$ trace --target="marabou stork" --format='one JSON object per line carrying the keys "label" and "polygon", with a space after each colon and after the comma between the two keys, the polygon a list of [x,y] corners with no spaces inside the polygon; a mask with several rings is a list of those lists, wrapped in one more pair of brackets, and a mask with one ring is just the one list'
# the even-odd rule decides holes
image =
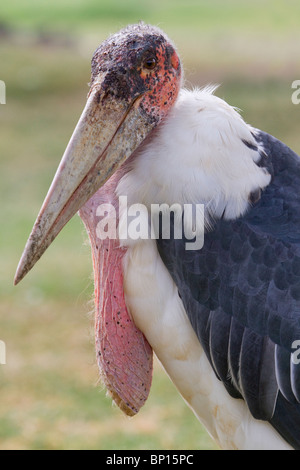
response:
{"label": "marabou stork", "polygon": [[[127,415],[136,414],[145,401],[151,384],[153,350],[184,399],[220,446],[225,449],[300,449],[300,367],[296,348],[300,342],[300,159],[295,153],[275,138],[246,124],[237,111],[215,95],[212,88],[188,90],[182,88],[181,64],[174,45],[160,29],[142,23],[125,28],[102,43],[93,55],[91,80],[87,103],[63,157],[22,256],[15,279],[17,284],[33,266],[70,218],[79,210],[91,242],[95,282],[96,333],[96,354],[103,380],[113,399]],[[135,219],[119,202],[125,197],[129,208],[159,208],[159,223],[154,236],[129,237],[128,221]],[[180,217],[170,210],[171,228],[169,236],[163,236],[161,204],[184,208]],[[176,225],[182,218],[196,238],[204,235],[204,244],[192,250],[187,244],[191,239],[181,226],[181,236],[174,236]],[[185,218],[185,207],[197,208],[201,203],[205,209],[201,228],[195,224],[196,215],[192,212]],[[150,225],[150,216],[140,209],[139,221]],[[106,224],[105,237],[98,228]],[[113,229],[116,216],[118,232]]]}

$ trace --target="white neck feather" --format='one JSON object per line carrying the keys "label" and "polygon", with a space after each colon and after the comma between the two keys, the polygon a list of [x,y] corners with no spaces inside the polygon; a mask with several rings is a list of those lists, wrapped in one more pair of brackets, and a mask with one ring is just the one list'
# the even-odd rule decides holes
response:
{"label": "white neck feather", "polygon": [[[131,170],[120,180],[117,190],[117,195],[128,195],[128,204],[141,203],[148,207],[153,203],[159,204],[164,203],[171,205],[175,203],[184,204],[204,204],[211,216],[215,217],[236,218],[243,214],[249,206],[249,195],[253,192],[266,187],[270,182],[271,176],[263,169],[255,164],[260,158],[260,150],[254,136],[255,130],[247,125],[235,109],[213,94],[217,87],[207,87],[190,91],[183,89],[174,107],[166,119],[153,134],[151,140],[142,146],[132,164]],[[249,148],[243,141],[258,149]]]}

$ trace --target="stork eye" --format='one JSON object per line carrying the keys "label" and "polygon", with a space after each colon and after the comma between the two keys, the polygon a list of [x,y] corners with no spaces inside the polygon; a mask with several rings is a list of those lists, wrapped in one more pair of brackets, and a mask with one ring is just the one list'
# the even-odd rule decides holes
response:
{"label": "stork eye", "polygon": [[149,57],[144,61],[143,65],[143,69],[144,68],[148,70],[152,70],[156,67],[157,63],[157,59],[154,57]]}

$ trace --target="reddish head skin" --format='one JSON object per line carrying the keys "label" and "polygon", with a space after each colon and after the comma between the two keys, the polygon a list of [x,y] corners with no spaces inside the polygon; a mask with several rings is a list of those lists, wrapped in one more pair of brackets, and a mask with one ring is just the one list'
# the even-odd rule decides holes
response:
{"label": "reddish head skin", "polygon": [[102,43],[95,52],[92,61],[91,88],[100,73],[107,72],[102,87],[116,98],[131,102],[135,97],[144,95],[139,103],[140,108],[146,112],[149,119],[159,123],[168,112],[176,100],[181,84],[181,66],[176,50],[170,41],[158,28],[140,23],[141,24],[128,26]]}
{"label": "reddish head skin", "polygon": [[[96,215],[96,210],[99,205],[108,202],[118,207],[115,191],[118,181],[127,170],[129,162],[125,162],[123,166],[85,205],[80,211],[80,215],[84,222],[88,232],[91,244],[95,279],[95,299],[96,317],[95,324],[97,360],[103,380],[110,394],[121,409],[128,415],[134,415],[146,401],[151,386],[152,372],[152,350],[143,334],[136,328],[126,307],[123,288],[123,258],[126,250],[120,247],[118,240],[97,240],[96,227],[99,220]],[[128,27],[102,43],[96,51],[92,60],[91,88],[97,81],[97,77],[105,75],[102,86],[106,93],[128,103],[137,98],[136,104],[147,116],[148,120],[156,125],[165,117],[177,98],[181,82],[181,68],[179,59],[173,46],[159,29],[143,24]]]}

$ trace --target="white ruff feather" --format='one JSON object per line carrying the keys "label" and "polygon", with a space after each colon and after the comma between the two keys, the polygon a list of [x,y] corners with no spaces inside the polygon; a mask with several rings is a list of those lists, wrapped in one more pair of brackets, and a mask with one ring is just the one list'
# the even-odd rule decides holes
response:
{"label": "white ruff feather", "polygon": [[[116,195],[127,195],[128,205],[139,202],[148,206],[152,203],[182,204],[187,203],[204,203],[213,215],[223,215],[227,218],[235,218],[244,213],[249,205],[248,199],[251,192],[269,185],[270,175],[254,163],[260,158],[259,152],[249,148],[242,141],[258,146],[253,136],[254,130],[244,122],[236,110],[212,94],[213,88],[201,90],[182,91],[174,108],[164,123],[157,129],[150,142],[143,146],[134,160],[130,171],[120,180]],[[244,401],[230,397],[221,383],[216,377],[189,322],[174,282],[160,259],[154,240],[127,241],[122,239],[122,244],[128,247],[124,262],[124,289],[127,306],[136,324],[145,335],[168,374],[186,401],[214,439],[223,449],[291,449],[268,423],[256,420],[251,415]]]}
{"label": "white ruff feather", "polygon": [[182,90],[176,103],[164,123],[159,126],[148,144],[142,146],[138,156],[134,159],[132,170],[123,177],[118,186],[118,193],[128,195],[128,204],[141,203],[148,205],[152,203],[182,204],[187,203],[203,203],[212,215],[220,216],[224,213],[225,218],[236,218],[245,212],[249,204],[248,199],[250,193],[269,184],[271,177],[266,171],[255,164],[260,158],[259,152],[252,150],[246,146],[243,140],[257,147],[253,134],[255,130],[245,123],[237,111],[222,100],[212,94],[214,88],[210,87],[203,90],[186,91]]}

